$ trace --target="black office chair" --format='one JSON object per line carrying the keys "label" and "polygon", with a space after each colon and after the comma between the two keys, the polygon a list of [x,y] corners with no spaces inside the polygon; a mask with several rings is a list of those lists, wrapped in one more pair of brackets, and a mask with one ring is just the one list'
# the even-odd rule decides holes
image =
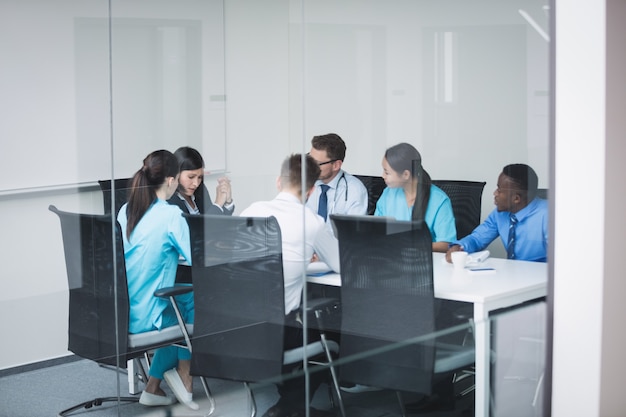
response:
{"label": "black office chair", "polygon": [[[474,362],[474,348],[446,344],[437,340],[433,335],[436,330],[432,248],[431,236],[427,226],[421,222],[405,222],[376,217],[330,215],[336,227],[340,248],[342,313],[340,355],[341,364],[339,370],[341,381],[395,390],[401,406],[402,414],[406,414],[401,395],[402,391],[431,394],[434,375],[466,367]],[[461,327],[453,330],[463,332],[465,328]]]}
{"label": "black office chair", "polygon": [[549,190],[545,188],[538,188],[537,190],[536,197],[538,197],[542,199],[548,199]]}
{"label": "black office chair", "polygon": [[[158,347],[174,344],[188,346],[189,336],[193,331],[193,325],[187,325],[184,332],[178,325],[155,331],[136,334],[128,334],[129,302],[122,237],[119,224],[113,223],[111,215],[76,214],[62,211],[51,205],[48,209],[58,215],[61,225],[69,289],[68,349],[79,356],[102,364],[125,368],[128,360],[145,356],[150,351]],[[139,397],[98,397],[63,410],[58,416],[64,416],[83,408],[88,409],[106,402],[138,402]],[[159,291],[157,296],[170,300],[177,311],[179,311],[173,296],[191,291],[189,286],[167,288]],[[142,377],[147,379],[144,371]]]}
{"label": "black office chair", "polygon": [[359,175],[353,175],[357,178],[364,184],[367,190],[368,194],[368,207],[367,214],[372,215],[374,214],[377,202],[386,186],[386,185],[382,177],[375,176]]}
{"label": "black office chair", "polygon": [[113,182],[110,180],[98,180],[102,193],[103,193],[104,213],[109,214],[111,213],[112,193],[112,186],[115,186],[114,195],[114,200],[115,214],[116,216],[123,204],[127,202],[128,198],[128,191],[130,187],[130,182],[131,178],[123,178],[119,179],[115,179]]}
{"label": "black office chair", "polygon": [[486,182],[447,180],[433,180],[432,183],[443,190],[450,198],[455,218],[457,233],[457,238],[460,239],[468,235],[480,224],[482,195]]}
{"label": "black office chair", "polygon": [[[281,230],[275,218],[234,217],[215,215],[185,215],[191,231],[192,269],[194,292],[195,317],[191,371],[193,375],[240,381],[244,383],[251,405],[251,415],[256,416],[256,405],[250,382],[276,382],[280,380],[283,365],[299,363],[304,359],[325,355],[327,360],[332,360],[331,353],[339,350],[334,341],[315,341],[302,348],[282,352],[285,318]],[[335,377],[334,386],[338,394],[339,388]],[[331,361],[330,370],[334,372]]]}

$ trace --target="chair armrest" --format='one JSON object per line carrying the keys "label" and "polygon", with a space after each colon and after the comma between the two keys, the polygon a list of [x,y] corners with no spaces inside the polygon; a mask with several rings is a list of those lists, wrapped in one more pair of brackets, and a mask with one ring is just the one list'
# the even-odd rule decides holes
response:
{"label": "chair armrest", "polygon": [[332,310],[336,308],[339,304],[339,300],[335,298],[317,298],[311,299],[306,301],[306,313],[327,309],[331,309]]}
{"label": "chair armrest", "polygon": [[154,296],[161,298],[169,298],[170,296],[174,296],[188,293],[193,291],[193,287],[186,285],[177,285],[175,286],[162,288],[155,291]]}
{"label": "chair armrest", "polygon": [[169,299],[173,308],[175,312],[180,329],[184,336],[187,347],[191,352],[191,344],[190,337],[189,333],[187,329],[187,325],[184,321],[181,313],[176,301],[175,296],[189,293],[193,291],[193,287],[190,285],[174,285],[176,286],[162,288],[155,291],[153,295],[160,298]]}
{"label": "chair armrest", "polygon": [[[321,333],[325,332],[327,328],[338,330],[338,326],[334,324],[338,320],[333,317],[340,317],[341,304],[339,300],[335,298],[329,298],[324,297],[320,298],[315,298],[306,301],[306,308],[305,313],[309,319],[309,323],[315,323],[313,326]],[[324,322],[324,318],[326,318],[327,323]]]}

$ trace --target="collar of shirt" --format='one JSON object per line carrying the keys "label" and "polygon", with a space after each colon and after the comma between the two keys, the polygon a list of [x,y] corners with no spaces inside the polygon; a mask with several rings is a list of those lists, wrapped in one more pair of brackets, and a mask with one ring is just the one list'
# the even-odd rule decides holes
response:
{"label": "collar of shirt", "polygon": [[291,202],[295,202],[301,204],[303,203],[294,195],[290,193],[282,191],[274,198],[277,200],[279,200]]}
{"label": "collar of shirt", "polygon": [[195,205],[195,195],[190,196],[193,202],[194,202],[195,208],[192,208],[191,206],[185,198],[181,193],[177,191],[176,194],[184,203],[187,208],[189,213],[194,214],[199,214],[199,209],[197,205],[196,203]]}
{"label": "collar of shirt", "polygon": [[[330,182],[326,184],[331,188],[329,189],[336,190],[338,187],[338,183],[343,175],[345,175],[343,170],[340,170],[337,174]],[[315,184],[316,188],[318,188],[321,184],[325,183],[321,180],[317,180]]]}
{"label": "collar of shirt", "polygon": [[535,198],[526,206],[522,209],[515,213],[514,213],[518,221],[518,223],[522,221],[527,217],[531,215],[536,209],[538,205],[538,200],[539,199]]}

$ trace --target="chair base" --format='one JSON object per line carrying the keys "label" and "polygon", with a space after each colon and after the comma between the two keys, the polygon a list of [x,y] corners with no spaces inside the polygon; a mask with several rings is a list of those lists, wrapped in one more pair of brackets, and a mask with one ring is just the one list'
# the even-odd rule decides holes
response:
{"label": "chair base", "polygon": [[105,402],[139,402],[139,397],[99,397],[76,405],[66,409],[60,412],[57,416],[62,417],[71,414],[71,413],[81,409],[89,409],[95,406],[101,406]]}

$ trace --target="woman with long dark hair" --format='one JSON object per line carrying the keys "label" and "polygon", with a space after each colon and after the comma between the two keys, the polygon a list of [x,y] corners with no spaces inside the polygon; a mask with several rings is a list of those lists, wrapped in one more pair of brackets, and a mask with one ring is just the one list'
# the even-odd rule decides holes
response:
{"label": "woman with long dark hair", "polygon": [[[178,188],[179,165],[175,156],[167,150],[158,150],[150,154],[144,159],[142,168],[132,177],[128,202],[119,210],[118,221],[122,230],[130,305],[129,320],[129,331],[134,334],[169,327],[178,323],[175,313],[168,300],[159,299],[153,295],[155,290],[174,285],[179,255],[191,264],[189,229],[180,209],[166,202]],[[196,410],[198,406],[192,400],[192,378],[190,374],[190,352],[184,348],[170,346],[156,349],[149,371],[149,378],[140,399],[141,404],[149,406],[171,405],[176,400],[168,397],[160,387],[161,381],[165,379],[179,401]],[[177,296],[177,301],[185,322],[193,324],[193,292]]]}
{"label": "woman with long dark hair", "polygon": [[422,220],[429,228],[433,240],[432,251],[443,252],[448,251],[448,244],[456,239],[456,229],[454,215],[449,197],[439,188],[433,185],[429,173],[422,167],[422,157],[415,147],[407,143],[401,143],[387,149],[382,162],[383,170],[383,178],[387,186],[378,201],[374,215],[392,217],[398,220]]}
{"label": "woman with long dark hair", "polygon": [[235,207],[233,201],[230,180],[225,176],[218,178],[217,181],[215,200],[212,200],[204,183],[204,170],[205,166],[204,161],[201,155],[196,149],[185,146],[177,149],[174,153],[178,161],[180,168],[180,176],[178,189],[174,195],[169,199],[169,203],[177,205],[185,212],[192,214],[217,214],[232,215]]}

